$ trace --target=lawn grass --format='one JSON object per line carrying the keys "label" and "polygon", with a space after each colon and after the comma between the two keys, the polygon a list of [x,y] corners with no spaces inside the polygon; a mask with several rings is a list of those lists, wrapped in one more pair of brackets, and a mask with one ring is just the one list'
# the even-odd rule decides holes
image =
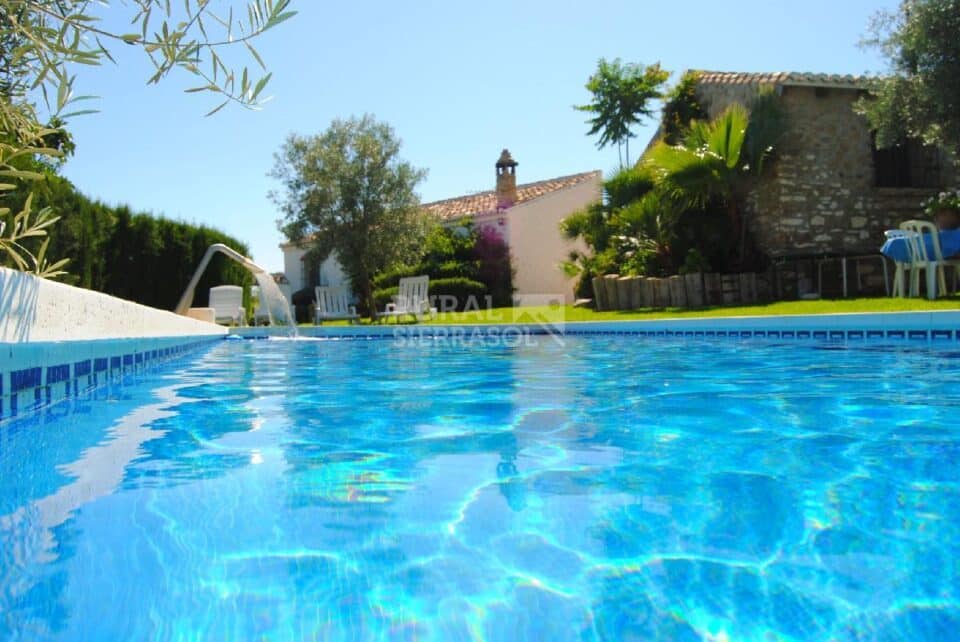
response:
{"label": "lawn grass", "polygon": [[[831,314],[846,313],[869,313],[960,310],[960,297],[953,296],[932,300],[913,298],[869,298],[803,301],[786,301],[754,305],[720,306],[696,309],[668,308],[597,312],[591,309],[568,306],[560,308],[537,307],[521,308],[501,308],[464,312],[444,313],[422,323],[434,325],[453,324],[523,323],[545,318],[557,322],[635,320],[652,320],[672,318],[692,319],[699,318]],[[324,325],[346,325],[346,321],[328,323]],[[361,323],[370,323],[365,319]]]}

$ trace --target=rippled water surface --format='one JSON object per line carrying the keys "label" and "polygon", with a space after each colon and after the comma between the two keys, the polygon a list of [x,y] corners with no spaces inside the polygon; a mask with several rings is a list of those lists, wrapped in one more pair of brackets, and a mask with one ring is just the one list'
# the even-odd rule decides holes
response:
{"label": "rippled water surface", "polygon": [[960,632],[960,353],[924,344],[774,344],[761,341],[645,339],[621,336],[528,341],[510,347],[379,341],[226,341],[169,369],[0,427],[0,640],[437,640],[949,640]]}

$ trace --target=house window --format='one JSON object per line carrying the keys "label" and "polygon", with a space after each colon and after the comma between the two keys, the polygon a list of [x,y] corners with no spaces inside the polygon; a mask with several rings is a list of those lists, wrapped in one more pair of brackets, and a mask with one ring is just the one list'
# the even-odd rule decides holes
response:
{"label": "house window", "polygon": [[941,161],[939,149],[932,146],[926,146],[916,140],[908,140],[894,147],[883,149],[873,148],[875,186],[894,188],[937,188],[941,186]]}

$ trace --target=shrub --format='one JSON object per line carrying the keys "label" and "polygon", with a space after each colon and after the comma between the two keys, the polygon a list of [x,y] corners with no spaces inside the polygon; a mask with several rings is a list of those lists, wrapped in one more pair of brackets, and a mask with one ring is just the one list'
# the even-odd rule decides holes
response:
{"label": "shrub", "polygon": [[[440,279],[430,282],[429,292],[432,301],[444,301],[439,297],[455,297],[455,311],[462,311],[472,296],[474,300],[473,305],[485,306],[484,297],[489,293],[486,284],[473,280],[459,277],[457,278]],[[445,305],[445,310],[450,311]]]}
{"label": "shrub", "polygon": [[398,286],[389,287],[378,289],[374,291],[374,298],[377,309],[378,312],[383,311],[388,303],[392,302],[393,298],[398,294]]}
{"label": "shrub", "polygon": [[449,260],[437,266],[429,266],[421,264],[414,266],[402,266],[376,276],[373,281],[375,289],[383,289],[399,286],[399,279],[426,274],[432,279],[463,278],[475,280],[479,270],[477,261],[463,261]]}
{"label": "shrub", "polygon": [[[487,305],[484,298],[487,294],[487,287],[482,283],[469,279],[459,277],[454,278],[431,280],[429,284],[429,296],[431,300],[431,305],[446,311],[462,311],[473,296],[476,305],[483,306]],[[399,288],[395,286],[375,290],[374,295],[378,311],[382,311],[393,299],[398,293]]]}
{"label": "shrub", "polygon": [[[400,266],[376,276],[372,281],[380,298],[375,301],[380,309],[395,292],[401,278],[425,274],[431,278],[431,295],[436,285],[451,281],[478,283],[484,287],[483,292],[477,293],[471,290],[464,296],[491,296],[495,306],[509,306],[512,302],[512,271],[508,247],[498,231],[489,227],[475,228],[467,226],[465,230],[439,227],[428,235],[423,259],[416,266]],[[448,293],[458,298],[458,305],[462,306],[459,291]],[[390,289],[395,289],[390,293],[384,293]]]}
{"label": "shrub", "polygon": [[700,101],[696,94],[696,87],[699,80],[699,73],[695,71],[688,71],[680,79],[676,86],[671,89],[666,95],[662,111],[661,128],[664,138],[668,144],[674,145],[679,143],[686,128],[695,120],[705,120],[710,118],[705,106]]}
{"label": "shrub", "polygon": [[397,286],[400,279],[415,276],[422,274],[420,265],[416,266],[401,266],[380,274],[374,277],[373,282],[374,288],[378,290]]}
{"label": "shrub", "polygon": [[[71,257],[63,282],[157,308],[171,310],[176,306],[184,289],[209,246],[215,243],[223,243],[245,255],[249,253],[244,243],[213,228],[195,225],[135,211],[126,205],[110,206],[84,196],[65,178],[49,174],[31,185],[7,194],[4,205],[17,212],[21,209],[30,190],[34,193],[34,210],[47,206],[52,207],[61,218],[57,225],[49,230],[48,257]],[[247,269],[217,253],[211,261],[195,290],[194,306],[206,306],[209,287],[225,284],[248,286],[254,282]],[[13,223],[7,218],[7,230]]]}

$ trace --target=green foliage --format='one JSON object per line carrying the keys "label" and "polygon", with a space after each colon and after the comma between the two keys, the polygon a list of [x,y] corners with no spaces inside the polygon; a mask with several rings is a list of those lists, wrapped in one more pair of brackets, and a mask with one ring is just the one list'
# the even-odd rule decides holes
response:
{"label": "green foliage", "polygon": [[642,198],[654,188],[655,178],[643,165],[620,170],[604,182],[604,187],[606,204],[612,211],[626,206]]}
{"label": "green foliage", "polygon": [[876,140],[879,147],[892,147],[907,138],[921,139],[925,144],[938,144],[960,152],[960,19],[960,0],[903,0],[897,12],[880,11],[874,17],[865,44],[879,49],[888,60],[892,74],[875,81],[869,97],[859,101],[856,106],[876,131]]}
{"label": "green foliage", "polygon": [[512,304],[512,273],[508,248],[500,236],[485,229],[478,229],[468,225],[457,230],[436,225],[426,237],[424,257],[417,264],[401,266],[377,275],[374,279],[374,286],[379,290],[397,286],[400,278],[425,274],[430,277],[430,292],[435,295],[435,284],[452,279],[463,279],[483,285],[482,295],[491,297],[494,305],[505,306]]}
{"label": "green foliage", "polygon": [[[114,225],[103,246],[107,262],[102,290],[115,296],[163,309],[173,309],[208,247],[215,243],[223,243],[245,255],[249,250],[243,243],[209,227],[200,227],[143,214],[134,214],[124,205],[115,210]],[[205,307],[210,287],[223,284],[249,285],[253,281],[248,271],[223,255],[217,254],[211,261],[195,290],[194,306]]]}
{"label": "green foliage", "polygon": [[[429,284],[429,292],[432,302],[449,303],[454,303],[447,311],[461,311],[472,306],[485,307],[485,298],[488,294],[488,289],[485,284],[468,278],[457,277],[431,280]],[[398,285],[375,290],[374,296],[378,309],[383,309],[399,291]]]}
{"label": "green foliage", "polygon": [[380,289],[398,286],[400,279],[426,274],[432,279],[431,284],[436,280],[454,278],[465,278],[475,280],[479,273],[478,261],[468,260],[463,262],[455,261],[448,261],[433,265],[422,263],[412,266],[402,266],[377,275],[373,280],[374,288]]}
{"label": "green foliage", "polygon": [[583,299],[592,297],[591,279],[595,276],[611,273],[626,275],[652,275],[662,273],[667,267],[669,255],[669,222],[675,213],[663,198],[654,192],[651,174],[642,166],[620,170],[604,182],[604,200],[571,215],[561,222],[561,232],[569,239],[581,238],[589,248],[588,252],[573,252],[562,267],[569,276],[580,276],[575,288],[575,295]]}
{"label": "green foliage", "polygon": [[763,175],[765,164],[772,159],[778,147],[781,138],[787,127],[786,116],[779,98],[771,87],[763,87],[749,104],[749,117],[743,143],[742,152],[745,171],[756,176]]}
{"label": "green foliage", "polygon": [[384,310],[388,303],[392,302],[393,298],[397,296],[399,292],[399,287],[395,285],[389,287],[379,288],[374,290],[373,294],[376,308],[380,310]]}
{"label": "green foliage", "polygon": [[335,121],[324,133],[312,136],[290,135],[275,158],[271,176],[281,181],[283,190],[269,194],[283,214],[279,226],[290,241],[307,244],[319,260],[335,251],[364,308],[371,315],[375,314],[372,278],[377,273],[419,260],[430,222],[429,217],[420,207],[415,190],[427,173],[400,159],[400,142],[389,125],[378,122],[370,115]]}
{"label": "green foliage", "polygon": [[684,135],[683,144],[671,146],[661,139],[646,154],[643,163],[656,178],[658,189],[685,208],[702,208],[713,199],[719,199],[729,204],[735,203],[734,193],[744,173],[740,161],[748,120],[748,114],[744,106],[734,103],[712,122],[694,121]]}
{"label": "green foliage", "polygon": [[735,252],[737,267],[744,270],[751,267],[750,263],[761,260],[753,255],[747,245],[748,231],[743,218],[741,202],[748,176],[758,176],[774,153],[786,125],[783,110],[774,92],[762,91],[751,102],[750,110],[735,102],[712,121],[693,121],[684,133],[681,144],[671,145],[664,140],[658,141],[646,154],[642,164],[654,175],[657,188],[682,210],[697,212],[722,208],[728,217],[732,234],[740,241]]}
{"label": "green foliage", "polygon": [[[245,254],[249,249],[241,242],[209,227],[197,226],[133,212],[127,206],[111,207],[89,199],[77,192],[69,181],[52,173],[31,185],[22,185],[7,198],[18,209],[27,206],[63,213],[57,225],[45,229],[49,232],[47,254],[71,257],[71,274],[63,278],[69,283],[161,309],[173,309],[207,248],[214,243],[223,243]],[[221,284],[249,285],[252,281],[248,271],[218,254],[214,258],[197,288],[195,305],[205,306],[209,288]],[[12,256],[0,254],[0,263],[14,268]],[[3,221],[8,230],[13,223],[13,215],[8,213]]]}
{"label": "green foliage", "polygon": [[[84,0],[0,0],[0,199],[12,201],[19,186],[43,178],[43,169],[73,151],[72,139],[63,127],[67,119],[94,111],[79,106],[91,96],[76,95],[72,65],[97,65],[105,60],[115,62],[109,47],[119,45],[139,47],[155,67],[149,82],[154,84],[178,68],[200,79],[200,85],[186,91],[214,93],[223,101],[208,113],[213,114],[231,101],[255,109],[271,74],[267,73],[258,77],[246,68],[238,75],[225,64],[218,51],[241,42],[260,68],[265,65],[250,41],[294,15],[288,8],[291,0],[253,0],[246,4],[245,18],[236,19],[229,2],[224,15],[215,14],[209,0],[186,0],[174,3],[163,0],[130,0],[134,33],[116,33],[102,27],[101,17],[90,12],[95,6],[109,8],[109,1],[94,3]],[[0,246],[12,265],[49,276],[63,273],[45,263],[46,241],[35,251],[24,246],[22,241],[42,238],[35,234],[15,240],[8,235]],[[46,229],[64,213],[39,211]],[[34,100],[42,100],[47,117],[41,118]],[[12,208],[8,202],[0,213],[7,216]]]}
{"label": "green foliage", "polygon": [[[289,10],[290,0],[255,0],[245,3],[246,11],[235,16],[231,2],[215,11],[208,0],[189,0],[173,3],[162,0],[130,0],[134,32],[119,33],[103,28],[100,16],[90,11],[97,3],[78,0],[0,0],[1,42],[16,46],[10,56],[16,70],[7,73],[2,84],[8,97],[18,97],[39,88],[49,111],[66,119],[87,110],[63,112],[88,97],[75,95],[74,77],[68,69],[74,64],[99,65],[105,60],[115,62],[109,48],[120,45],[137,47],[146,54],[155,69],[147,83],[157,83],[176,68],[200,79],[199,85],[186,92],[212,92],[227,101],[255,108],[270,77],[261,58],[251,44],[255,38],[293,16],[295,12]],[[225,64],[219,52],[225,47],[242,45],[266,75],[257,76],[246,67],[238,74]]]}
{"label": "green foliage", "polygon": [[694,120],[706,120],[709,115],[704,105],[700,101],[696,94],[696,88],[700,73],[693,71],[686,71],[675,86],[666,94],[661,119],[661,129],[664,141],[670,145],[675,145],[681,142],[683,134]]}
{"label": "green foliage", "polygon": [[[51,208],[45,207],[38,211],[31,221],[33,197],[32,193],[27,199],[21,211],[12,217],[9,233],[4,237],[8,221],[0,221],[0,248],[19,270],[32,272],[44,278],[50,278],[65,274],[62,269],[70,259],[63,259],[52,264],[47,263],[46,255],[50,240],[47,234],[47,229],[60,218],[53,215]],[[35,255],[25,244],[28,239],[40,239],[43,239]]]}
{"label": "green foliage", "polygon": [[[641,122],[643,117],[652,117],[652,108],[647,104],[652,100],[661,97],[661,89],[670,73],[661,69],[659,63],[646,67],[635,63],[622,64],[619,58],[610,63],[601,57],[596,72],[589,78],[585,86],[593,95],[593,102],[573,108],[594,115],[586,122],[591,126],[588,135],[601,134],[597,144],[600,149],[612,143],[618,144],[618,155],[621,146],[626,144],[626,164],[630,166],[629,139],[635,136],[631,130],[633,126]],[[624,163],[621,156],[621,168]]]}
{"label": "green foliage", "polygon": [[944,210],[960,211],[960,188],[954,190],[941,192],[924,202],[924,210],[927,214],[932,216],[939,211]]}
{"label": "green foliage", "polygon": [[679,268],[678,273],[682,275],[686,274],[707,272],[711,269],[709,261],[695,248],[690,248],[685,257],[683,265]]}
{"label": "green foliage", "polygon": [[[581,238],[589,248],[589,252],[573,252],[563,267],[568,274],[581,276],[575,291],[579,297],[592,297],[591,278],[605,274],[663,276],[685,271],[722,270],[744,266],[746,230],[738,206],[747,177],[759,175],[771,159],[785,127],[782,109],[774,93],[761,92],[751,103],[751,111],[736,103],[712,121],[692,120],[679,133],[679,144],[670,144],[665,137],[657,142],[636,167],[616,173],[604,183],[605,199],[569,217],[561,223],[561,230],[569,239]],[[694,96],[695,76],[687,75],[673,92],[675,96]],[[672,109],[671,122],[696,111],[677,103]],[[738,252],[735,239],[742,239]]]}

